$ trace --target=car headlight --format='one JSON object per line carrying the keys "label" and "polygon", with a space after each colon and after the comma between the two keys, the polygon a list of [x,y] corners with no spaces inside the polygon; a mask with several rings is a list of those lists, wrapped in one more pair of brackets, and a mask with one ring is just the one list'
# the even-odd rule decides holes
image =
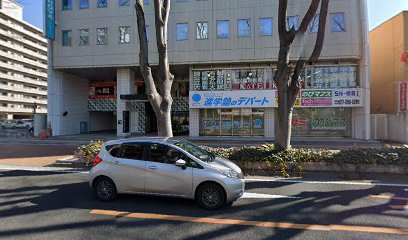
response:
{"label": "car headlight", "polygon": [[221,171],[224,175],[230,178],[239,178],[239,176],[237,172],[233,170],[228,170],[224,171]]}

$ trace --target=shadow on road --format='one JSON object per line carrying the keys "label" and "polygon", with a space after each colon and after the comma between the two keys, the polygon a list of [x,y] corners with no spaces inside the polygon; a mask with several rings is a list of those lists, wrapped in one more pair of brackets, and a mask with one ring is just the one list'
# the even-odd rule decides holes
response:
{"label": "shadow on road", "polygon": [[[246,199],[239,200],[233,207],[213,211],[209,211],[198,208],[194,201],[182,199],[156,197],[136,195],[121,195],[115,201],[106,203],[98,201],[94,198],[87,182],[68,183],[45,186],[30,186],[14,189],[5,189],[0,187],[0,199],[6,196],[12,200],[6,201],[0,200],[0,214],[3,218],[33,214],[55,210],[66,209],[76,209],[89,211],[95,209],[129,212],[151,213],[197,217],[224,218],[258,221],[286,222],[308,224],[346,224],[348,219],[362,215],[370,215],[374,218],[378,215],[399,218],[406,221],[404,214],[399,215],[398,212],[390,212],[392,204],[407,204],[407,201],[389,200],[382,204],[373,204],[357,208],[352,206],[353,202],[366,198],[371,194],[392,194],[401,196],[401,188],[393,188],[371,187],[367,189],[320,191],[311,191],[307,189],[292,197],[299,197],[299,199],[259,199],[251,201]],[[143,225],[157,226],[161,222],[152,220],[141,221],[117,222],[116,218],[94,217],[89,220],[80,220],[76,223],[58,224],[36,228],[24,227],[24,229],[0,230],[0,237],[12,238],[16,236],[23,236],[29,234],[64,230],[74,228],[78,230],[95,226],[113,226],[127,228]],[[211,231],[199,233],[193,237],[184,239],[202,239],[217,238],[248,229],[248,226],[222,225],[223,226]],[[277,238],[283,238],[287,239],[301,233],[306,230],[275,229],[266,239]],[[256,182],[247,183],[248,190],[253,190],[259,188],[270,188],[281,187],[296,183]],[[4,178],[23,174],[17,171],[2,172]],[[380,227],[387,227],[387,223],[381,224],[377,221],[373,221],[373,226]],[[16,208],[12,206],[29,201],[30,205]],[[341,206],[343,210],[334,212],[329,209],[335,206]],[[182,223],[168,221],[165,223],[177,225]],[[54,177],[65,178],[64,174],[60,174]],[[40,173],[29,172],[34,176]],[[23,175],[27,177],[27,172]],[[51,175],[56,173],[47,173]]]}

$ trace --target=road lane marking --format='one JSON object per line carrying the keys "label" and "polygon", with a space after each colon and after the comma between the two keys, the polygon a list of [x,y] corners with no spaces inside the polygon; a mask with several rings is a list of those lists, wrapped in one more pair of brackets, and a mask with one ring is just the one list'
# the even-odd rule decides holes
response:
{"label": "road lane marking", "polygon": [[371,198],[385,199],[398,200],[408,201],[408,197],[400,197],[385,195],[370,195]]}
{"label": "road lane marking", "polygon": [[199,223],[230,225],[240,225],[262,227],[272,228],[289,229],[314,230],[321,231],[344,231],[355,232],[378,233],[391,234],[408,235],[408,229],[403,229],[380,227],[355,226],[347,225],[329,225],[307,224],[301,224],[282,222],[268,222],[244,220],[232,219],[208,218],[193,217],[174,215],[168,215],[144,213],[136,213],[94,209],[89,212],[91,214],[118,217],[123,217],[141,219],[166,220],[171,221],[175,221]]}
{"label": "road lane marking", "polygon": [[390,205],[390,208],[397,210],[408,210],[408,205]]}
{"label": "road lane marking", "polygon": [[353,185],[372,186],[376,186],[395,187],[408,187],[408,184],[402,184],[384,183],[380,183],[360,182],[340,181],[315,181],[299,180],[279,179],[258,179],[254,178],[254,179],[249,178],[244,180],[246,181],[244,182],[269,182],[290,183],[295,183],[316,184],[324,184],[345,185]]}
{"label": "road lane marking", "polygon": [[302,197],[296,197],[281,195],[262,194],[259,193],[244,192],[243,196],[240,198],[253,199],[277,199],[284,198],[295,199],[299,199]]}

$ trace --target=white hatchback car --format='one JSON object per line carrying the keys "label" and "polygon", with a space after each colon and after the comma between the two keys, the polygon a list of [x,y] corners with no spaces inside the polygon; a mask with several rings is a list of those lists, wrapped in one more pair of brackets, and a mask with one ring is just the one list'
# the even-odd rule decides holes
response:
{"label": "white hatchback car", "polygon": [[206,209],[216,209],[226,205],[230,205],[243,195],[245,185],[241,169],[229,160],[216,156],[189,142],[182,140],[178,140],[156,137],[158,138],[138,138],[108,141],[102,148],[100,152],[94,159],[94,165],[89,174],[89,183],[98,199],[105,201],[113,200],[118,193],[131,193],[181,197],[196,200],[200,206]]}

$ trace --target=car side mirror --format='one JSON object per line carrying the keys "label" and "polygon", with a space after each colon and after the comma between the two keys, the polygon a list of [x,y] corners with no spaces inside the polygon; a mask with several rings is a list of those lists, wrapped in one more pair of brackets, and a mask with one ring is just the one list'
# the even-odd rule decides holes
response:
{"label": "car side mirror", "polygon": [[176,161],[175,165],[182,168],[183,169],[187,168],[186,167],[186,161],[182,159],[180,159]]}

